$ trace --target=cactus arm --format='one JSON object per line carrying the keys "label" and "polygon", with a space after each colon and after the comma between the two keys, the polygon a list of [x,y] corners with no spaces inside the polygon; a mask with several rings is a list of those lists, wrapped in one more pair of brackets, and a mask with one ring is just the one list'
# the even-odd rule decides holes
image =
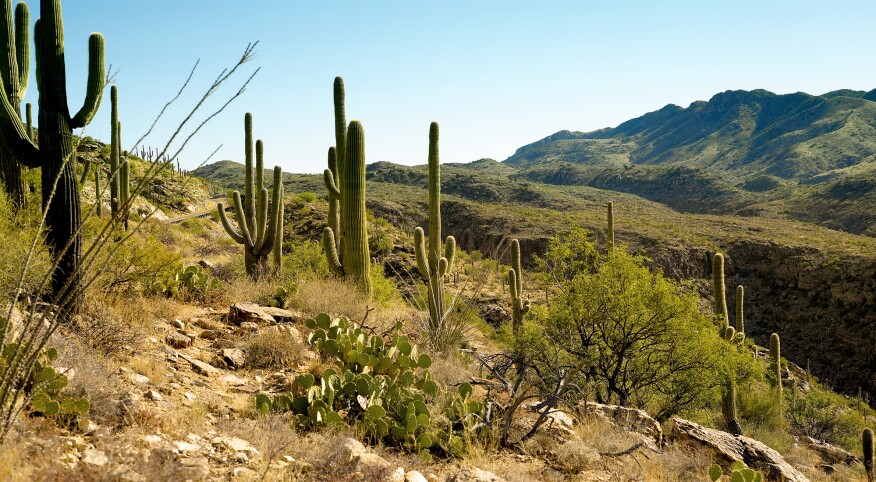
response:
{"label": "cactus arm", "polygon": [[70,127],[74,129],[86,126],[92,119],[98,110],[101,102],[105,80],[104,52],[105,48],[104,39],[100,33],[92,33],[89,39],[89,59],[87,89],[86,97],[82,107],[70,121]]}
{"label": "cactus arm", "polygon": [[327,227],[323,231],[323,235],[322,239],[323,243],[323,248],[325,252],[330,271],[337,276],[344,276],[344,270],[338,258],[338,254],[336,246],[334,233],[331,228]]}
{"label": "cactus arm", "polygon": [[26,133],[29,140],[34,141],[35,137],[33,126],[32,106],[31,103],[26,103]]}
{"label": "cactus arm", "polygon": [[269,210],[267,201],[268,191],[266,188],[262,188],[259,192],[259,196],[257,202],[257,206],[258,206],[256,223],[254,227],[255,233],[255,238],[253,246],[254,253],[261,253],[266,239],[266,224],[268,224],[269,214]]}
{"label": "cactus arm", "polygon": [[415,255],[418,269],[423,276],[429,278],[429,264],[426,253],[425,242],[425,235],[423,230],[420,226],[414,229],[414,243]]}
{"label": "cactus arm", "polygon": [[333,178],[334,176],[330,169],[326,169],[324,172],[324,182],[326,187],[329,194],[330,202],[339,198],[341,193],[336,184]]}
{"label": "cactus arm", "polygon": [[247,226],[250,227],[254,226],[256,222],[255,215],[255,202],[256,190],[262,186],[255,186],[253,176],[253,124],[252,113],[245,113],[245,175],[244,198],[245,205],[242,219],[246,220]]}
{"label": "cactus arm", "polygon": [[508,276],[509,292],[512,300],[515,304],[519,302],[519,294],[518,279],[517,274],[512,267],[508,272]]}
{"label": "cactus arm", "polygon": [[79,184],[84,184],[88,178],[89,175],[91,170],[91,166],[92,162],[89,160],[85,160],[82,174],[80,178]]}
{"label": "cactus arm", "polygon": [[13,107],[5,94],[5,87],[0,78],[0,89],[3,89],[4,94],[0,96],[0,136],[13,152],[16,152],[18,161],[27,166],[32,168],[41,167],[42,161],[41,156],[37,148],[33,143],[30,138],[25,127],[22,123],[19,115]]}
{"label": "cactus arm", "polygon": [[447,274],[450,274],[452,272],[455,258],[456,246],[456,242],[454,236],[448,236],[445,241],[445,246],[444,257],[447,261]]}
{"label": "cactus arm", "polygon": [[723,324],[722,331],[722,336],[729,324],[729,319],[726,301],[724,270],[724,256],[720,253],[715,253],[713,260],[713,286],[714,296],[715,314],[721,316]]}
{"label": "cactus arm", "polygon": [[0,19],[4,28],[0,28],[0,41],[4,46],[6,57],[0,61],[0,73],[3,83],[6,87],[4,94],[10,99],[10,102],[16,105],[15,101],[18,97],[18,87],[19,83],[15,45],[15,38],[14,23],[12,20],[12,11],[11,0],[3,0],[0,15],[3,15]]}
{"label": "cactus arm", "polygon": [[440,171],[439,148],[439,126],[437,122],[430,123],[429,139],[428,162],[428,169],[429,223],[429,236],[428,257],[430,268],[435,269],[439,258],[441,257],[441,223],[440,200]]}
{"label": "cactus arm", "polygon": [[[282,172],[280,166],[275,166],[273,178],[274,186],[269,210],[265,209],[268,212],[266,222],[266,226],[259,231],[264,233],[263,243],[259,243],[256,249],[262,253],[267,253],[273,250],[275,239],[277,235],[277,229],[282,230],[282,219],[278,220],[278,215],[279,211],[282,207],[283,197]],[[263,189],[264,196],[267,197],[267,190]]]}
{"label": "cactus arm", "polygon": [[[264,185],[264,149],[263,142],[260,138],[255,144],[256,160],[254,176],[255,189],[261,189]],[[261,209],[261,206],[257,206],[257,209]]]}
{"label": "cactus arm", "polygon": [[239,191],[234,191],[233,199],[234,203],[236,217],[243,240],[243,243],[246,249],[252,248],[254,243],[249,226],[247,226],[245,213],[243,209],[243,205]]}
{"label": "cactus arm", "polygon": [[[519,292],[523,292],[522,273],[521,254],[520,250],[519,239],[512,239],[511,244],[511,265],[516,274],[516,284]],[[515,298],[520,296],[514,296]]]}
{"label": "cactus arm", "polygon": [[337,159],[336,163],[337,169],[333,170],[337,187],[342,188],[340,184],[342,177],[342,170],[345,163],[343,158],[346,153],[346,139],[347,127],[345,109],[345,90],[343,78],[338,75],[334,81],[333,91],[334,101],[336,153]]}
{"label": "cactus arm", "polygon": [[236,243],[240,244],[244,244],[244,239],[242,235],[233,228],[228,219],[225,210],[225,206],[223,202],[217,203],[218,212],[221,222],[223,226],[226,231]]}
{"label": "cactus arm", "polygon": [[275,190],[280,189],[279,200],[277,204],[276,217],[274,223],[274,240],[272,250],[275,272],[278,276],[282,271],[282,248],[283,234],[284,212],[284,187],[282,183],[276,184],[275,182]]}
{"label": "cactus arm", "polygon": [[343,178],[341,185],[343,201],[341,241],[343,256],[342,260],[346,274],[352,278],[367,297],[371,295],[370,265],[371,261],[369,250],[367,229],[365,164],[365,135],[361,122],[353,120],[348,126],[345,144],[346,152],[344,157],[346,165],[342,170]]}
{"label": "cactus arm", "polygon": [[19,104],[24,97],[28,86],[30,61],[29,34],[29,11],[26,3],[20,1],[15,8],[15,36],[16,62],[18,71],[17,104]]}
{"label": "cactus arm", "polygon": [[446,275],[448,271],[448,262],[446,258],[443,257],[439,259],[438,268],[438,277],[442,277]]}

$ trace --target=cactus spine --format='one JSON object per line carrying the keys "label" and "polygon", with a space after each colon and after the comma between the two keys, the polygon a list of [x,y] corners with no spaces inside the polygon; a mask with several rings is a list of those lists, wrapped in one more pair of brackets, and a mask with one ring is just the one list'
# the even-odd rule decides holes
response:
{"label": "cactus spine", "polygon": [[440,179],[439,134],[439,124],[433,121],[430,125],[429,138],[428,167],[429,223],[428,247],[424,231],[420,226],[414,229],[414,245],[418,270],[428,281],[428,303],[430,318],[430,328],[439,329],[445,316],[444,277],[452,272],[456,246],[455,238],[449,235],[442,244],[440,198],[441,198]]}
{"label": "cactus spine", "polygon": [[716,253],[713,258],[713,267],[712,271],[714,296],[715,314],[722,317],[722,324],[721,334],[726,337],[726,332],[729,327],[729,322],[725,291],[724,264],[724,256],[720,253]]}
{"label": "cactus spine", "polygon": [[513,333],[517,333],[523,322],[524,315],[530,311],[531,305],[529,300],[522,300],[523,284],[521,257],[519,241],[516,239],[512,239],[511,244],[511,267],[508,273],[508,280],[512,306],[512,323]]}
{"label": "cactus spine", "polygon": [[781,353],[780,348],[780,336],[776,333],[772,333],[770,337],[770,345],[769,349],[770,363],[770,373],[773,380],[773,385],[776,389],[781,403],[782,397],[781,363],[780,362]]}
{"label": "cactus spine", "polygon": [[[268,189],[263,186],[264,169],[263,156],[263,145],[261,140],[256,142],[256,156],[255,169],[253,169],[252,148],[252,115],[248,112],[245,116],[245,145],[246,165],[245,206],[239,191],[234,191],[233,198],[236,219],[239,229],[235,229],[227,219],[224,203],[217,203],[220,219],[226,231],[236,242],[244,246],[244,258],[247,275],[254,279],[267,273],[269,255],[271,254],[275,244],[281,237],[283,219],[281,215],[283,194],[282,173],[280,166],[275,166],[273,174],[273,185],[270,204],[268,198]],[[256,191],[259,195],[254,199]],[[278,270],[280,266],[274,266]]]}
{"label": "cactus spine", "polygon": [[104,56],[104,38],[98,33],[92,33],[89,39],[89,64],[86,96],[82,108],[71,117],[67,99],[62,18],[60,0],[40,0],[40,19],[36,22],[35,33],[37,84],[39,92],[39,115],[38,148],[32,141],[31,134],[22,122],[19,110],[10,103],[9,96],[12,86],[7,86],[4,78],[0,100],[0,136],[19,162],[29,167],[42,167],[43,208],[46,212],[47,246],[58,264],[52,274],[52,294],[55,302],[63,305],[69,301],[76,310],[80,300],[81,217],[78,184],[73,160],[72,130],[88,125],[100,106],[105,79]]}
{"label": "cactus spine", "polygon": [[608,250],[612,250],[615,244],[614,241],[614,233],[613,210],[613,202],[608,202],[607,207],[607,246]]}
{"label": "cactus spine", "polygon": [[[3,24],[0,28],[0,49],[2,49],[2,60],[0,60],[0,75],[5,86],[5,96],[20,120],[20,105],[26,93],[29,77],[30,58],[29,47],[29,9],[23,1],[17,4],[13,17],[11,0],[3,0],[1,13]],[[22,168],[14,150],[4,141],[0,153],[0,180],[12,204],[13,210],[23,206],[26,199],[22,177]],[[28,103],[27,110],[29,115],[31,109]]]}
{"label": "cactus spine", "polygon": [[744,318],[744,288],[742,285],[738,285],[736,289],[736,307],[735,330],[737,333],[744,334],[745,333]]}
{"label": "cactus spine", "polygon": [[735,435],[742,435],[742,430],[741,425],[738,419],[736,404],[736,384],[732,378],[728,378],[723,396],[722,407],[722,413],[729,432]]}
{"label": "cactus spine", "polygon": [[868,428],[863,430],[862,435],[863,462],[868,479],[868,482],[874,482],[874,432]]}
{"label": "cactus spine", "polygon": [[370,268],[370,256],[367,233],[367,223],[365,203],[365,170],[364,131],[360,121],[351,121],[346,132],[344,156],[338,159],[343,161],[337,164],[341,186],[328,183],[329,177],[325,179],[330,192],[340,196],[340,251],[337,247],[337,235],[330,226],[323,230],[323,246],[331,271],[354,281],[368,297],[371,293]]}

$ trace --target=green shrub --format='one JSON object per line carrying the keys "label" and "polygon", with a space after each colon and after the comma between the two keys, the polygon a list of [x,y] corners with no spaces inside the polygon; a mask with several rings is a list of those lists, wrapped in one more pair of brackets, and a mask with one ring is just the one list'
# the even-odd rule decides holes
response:
{"label": "green shrub", "polygon": [[285,255],[283,257],[284,277],[300,282],[302,280],[327,277],[329,273],[328,265],[321,246],[318,242],[308,241],[293,241],[285,243],[284,248]]}
{"label": "green shrub", "polygon": [[373,301],[381,305],[385,306],[397,300],[401,299],[401,295],[393,280],[388,278],[384,275],[382,263],[375,263],[370,271],[370,275],[372,286],[372,297]]}

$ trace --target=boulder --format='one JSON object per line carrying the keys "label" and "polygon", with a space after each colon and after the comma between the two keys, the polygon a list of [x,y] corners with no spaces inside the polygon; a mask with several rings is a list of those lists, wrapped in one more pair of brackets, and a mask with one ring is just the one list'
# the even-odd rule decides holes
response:
{"label": "boulder", "polygon": [[187,355],[179,354],[179,356],[185,360],[190,363],[194,371],[208,377],[218,375],[220,372],[220,370],[204,362],[188,356]]}
{"label": "boulder", "polygon": [[306,318],[302,312],[294,311],[273,307],[259,307],[263,312],[274,318],[277,322],[284,323],[292,323],[301,321]]}
{"label": "boulder", "polygon": [[721,431],[704,427],[693,422],[675,417],[669,422],[668,437],[669,441],[680,445],[704,448],[712,452],[717,462],[721,465],[728,467],[734,462],[741,461],[751,468],[761,471],[764,475],[766,481],[785,482],[808,482],[807,478],[795,468],[786,462],[779,453],[759,441],[743,436],[737,436]]}
{"label": "boulder", "polygon": [[859,463],[859,461],[855,455],[841,448],[806,436],[800,438],[800,444],[818,453],[821,458],[828,464],[842,463],[848,465]]}
{"label": "boulder", "polygon": [[446,481],[449,482],[506,482],[506,479],[500,477],[492,473],[476,468],[464,468],[457,472]]}
{"label": "boulder", "polygon": [[227,365],[229,367],[236,370],[244,367],[245,363],[245,357],[244,353],[241,349],[235,348],[228,348],[221,351],[221,358]]}
{"label": "boulder", "polygon": [[228,315],[228,322],[235,325],[239,325],[249,322],[259,324],[275,324],[276,320],[273,316],[264,311],[264,309],[255,303],[245,302],[239,302],[231,305]]}
{"label": "boulder", "polygon": [[495,304],[488,303],[479,305],[479,313],[482,319],[492,326],[498,328],[507,322],[511,322],[511,315],[503,308]]}
{"label": "boulder", "polygon": [[355,476],[357,480],[379,480],[404,482],[404,471],[399,472],[398,468],[394,466],[378,455],[368,451],[359,441],[351,438],[345,438],[339,442],[334,452],[326,461],[326,465],[338,468],[344,472]]}
{"label": "boulder", "polygon": [[188,348],[192,343],[192,338],[177,332],[171,332],[166,338],[166,343],[174,348],[181,349]]}
{"label": "boulder", "polygon": [[663,435],[660,423],[648,415],[644,410],[613,405],[609,405],[592,402],[586,402],[585,413],[591,414],[605,419],[611,423],[628,431],[641,435],[646,443],[651,449],[658,450],[662,447],[663,441]]}

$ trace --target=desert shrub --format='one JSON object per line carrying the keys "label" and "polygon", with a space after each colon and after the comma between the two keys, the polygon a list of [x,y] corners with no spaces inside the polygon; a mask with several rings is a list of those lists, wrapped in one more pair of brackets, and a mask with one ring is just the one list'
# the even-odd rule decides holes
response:
{"label": "desert shrub", "polygon": [[[11,207],[6,196],[0,191],[0,244],[3,248],[0,252],[0,266],[4,267],[0,272],[0,294],[12,294],[17,286],[21,275],[22,260],[25,259],[34,239],[38,234],[35,227],[39,221],[39,214],[38,209],[32,209],[35,202],[37,207],[41,204],[39,199],[31,199],[28,208],[16,215],[11,215]],[[38,242],[38,249],[31,261],[30,267],[24,278],[24,293],[35,294],[40,281],[47,272],[50,266],[50,258],[46,249],[42,248],[42,243]]]}
{"label": "desert shrub", "polygon": [[308,191],[304,191],[296,195],[297,200],[303,203],[313,202],[317,200],[317,195],[314,193]]}
{"label": "desert shrub", "polygon": [[380,258],[384,257],[392,253],[394,246],[393,235],[394,227],[385,219],[378,217],[369,225],[368,241],[370,253],[374,256]]}
{"label": "desert shrub", "polygon": [[386,278],[383,271],[383,267],[381,263],[376,263],[371,266],[370,275],[372,286],[372,297],[373,301],[381,305],[387,305],[401,298],[400,292],[394,282],[390,279]]}
{"label": "desert shrub", "polygon": [[178,266],[175,271],[163,275],[152,280],[146,292],[153,294],[162,294],[170,298],[176,298],[182,300],[190,300],[205,301],[218,291],[221,285],[219,280],[207,273],[198,265]]}
{"label": "desert shrub", "polygon": [[287,242],[284,246],[284,250],[283,263],[283,277],[297,281],[310,279],[327,277],[329,274],[328,264],[320,243],[305,240]]}
{"label": "desert shrub", "polygon": [[856,450],[859,443],[860,433],[866,426],[862,416],[850,407],[848,403],[841,397],[817,388],[813,388],[807,393],[798,393],[789,401],[786,415],[792,430],[797,435],[804,435],[833,444],[842,445],[851,450]]}

